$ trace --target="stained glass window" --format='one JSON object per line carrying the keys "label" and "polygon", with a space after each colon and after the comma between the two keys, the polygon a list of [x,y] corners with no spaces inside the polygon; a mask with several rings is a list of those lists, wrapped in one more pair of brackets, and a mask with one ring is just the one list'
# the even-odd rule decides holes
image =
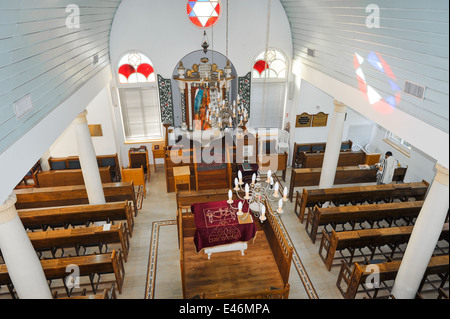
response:
{"label": "stained glass window", "polygon": [[220,0],[189,0],[187,3],[187,14],[191,22],[196,26],[202,28],[207,28],[211,27],[217,23],[219,19],[221,12],[221,5]]}
{"label": "stained glass window", "polygon": [[261,78],[284,79],[286,78],[286,60],[283,54],[276,50],[270,50],[262,52],[255,60],[253,64],[252,77],[255,79]]}
{"label": "stained glass window", "polygon": [[156,78],[153,66],[150,60],[144,55],[138,52],[131,52],[122,57],[119,63],[118,75],[120,84],[145,83],[151,83],[156,82]]}

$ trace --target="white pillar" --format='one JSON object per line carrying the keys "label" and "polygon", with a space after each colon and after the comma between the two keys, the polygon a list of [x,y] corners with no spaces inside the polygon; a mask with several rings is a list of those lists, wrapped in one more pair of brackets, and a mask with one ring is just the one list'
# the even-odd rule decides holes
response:
{"label": "white pillar", "polygon": [[445,222],[449,207],[449,173],[447,169],[438,164],[436,165],[437,173],[426,197],[424,204],[416,221],[398,272],[392,291],[392,295],[397,299],[414,299],[424,275],[426,269],[434,251]]}
{"label": "white pillar", "polygon": [[335,100],[334,102],[335,106],[335,110],[329,132],[326,146],[320,180],[319,184],[319,188],[330,188],[334,185],[334,181],[341,147],[346,111],[346,105],[340,102]]}
{"label": "white pillar", "polygon": [[79,159],[87,193],[90,205],[101,204],[105,204],[105,200],[102,183],[95,152],[91,136],[86,117],[87,111],[85,110],[75,119],[74,124],[76,135]]}
{"label": "white pillar", "polygon": [[41,263],[18,215],[15,205],[17,198],[13,192],[4,203],[0,205],[0,249],[7,267],[9,276],[20,299],[52,299],[52,296]]}

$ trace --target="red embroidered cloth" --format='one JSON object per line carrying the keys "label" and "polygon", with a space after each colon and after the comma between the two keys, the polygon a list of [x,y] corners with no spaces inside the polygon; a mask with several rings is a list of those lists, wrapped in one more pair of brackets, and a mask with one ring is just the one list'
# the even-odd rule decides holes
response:
{"label": "red embroidered cloth", "polygon": [[[240,219],[236,214],[237,210],[230,209],[229,205],[226,200],[216,202],[199,203],[191,205],[191,210],[193,213],[196,226],[196,231],[194,237],[194,243],[196,247],[196,251],[199,252],[205,248],[238,242],[245,242],[255,237],[256,233],[256,225],[250,213],[242,215]],[[243,203],[243,212],[248,212],[248,203]],[[235,200],[232,206],[237,208],[239,200]]]}

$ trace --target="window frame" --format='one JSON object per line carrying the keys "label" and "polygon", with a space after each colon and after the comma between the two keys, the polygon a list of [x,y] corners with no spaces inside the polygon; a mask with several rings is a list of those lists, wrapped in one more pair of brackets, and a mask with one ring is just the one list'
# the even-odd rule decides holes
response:
{"label": "window frame", "polygon": [[412,150],[412,146],[404,139],[400,137],[392,132],[386,129],[385,138],[382,140],[386,143],[390,145],[403,154],[408,157],[410,157],[410,154]]}
{"label": "window frame", "polygon": [[[124,144],[131,144],[146,143],[159,142],[164,141],[164,134],[163,125],[161,117],[161,107],[160,102],[159,89],[157,77],[157,72],[155,67],[152,62],[151,65],[153,68],[155,76],[155,81],[151,82],[123,83],[121,83],[119,76],[120,61],[127,55],[134,52],[138,53],[144,56],[151,61],[151,59],[146,54],[141,51],[132,49],[134,50],[129,50],[120,55],[116,62],[114,66],[114,76],[117,87],[117,94],[119,102],[120,117],[122,126],[122,132],[124,140]],[[148,137],[144,138],[137,138],[127,137],[126,132],[123,112],[122,109],[122,103],[120,89],[139,89],[152,88],[152,87],[156,89],[156,96],[159,119],[160,127],[160,136],[153,138]]]}
{"label": "window frame", "polygon": [[[264,77],[258,76],[260,77],[254,77],[254,72],[256,71],[254,68],[254,64],[259,60],[261,60],[266,61],[262,59],[258,59],[259,55],[267,53],[265,49],[257,54],[256,54],[252,60],[251,67],[251,77],[252,81],[259,82],[265,82],[263,81],[270,82],[288,82],[290,66],[290,62],[286,55],[282,50],[272,47],[271,47],[266,50],[268,51],[275,51],[280,54],[281,54],[284,59],[285,66],[284,70],[286,75],[282,78],[278,77],[277,78],[269,77]],[[269,67],[270,69],[270,64]]]}

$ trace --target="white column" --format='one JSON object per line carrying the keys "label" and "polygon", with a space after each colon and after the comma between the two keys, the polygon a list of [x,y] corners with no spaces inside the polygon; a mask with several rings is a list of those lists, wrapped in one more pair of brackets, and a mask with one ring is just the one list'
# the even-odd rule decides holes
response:
{"label": "white column", "polygon": [[85,110],[75,119],[74,124],[76,135],[79,158],[84,181],[90,205],[99,204],[105,204],[105,200],[102,183],[99,170],[96,156],[91,136],[86,117],[87,111]]}
{"label": "white column", "polygon": [[416,221],[404,255],[392,290],[392,295],[397,299],[414,299],[424,275],[426,269],[434,251],[445,222],[449,207],[449,173],[447,169],[438,164],[436,165],[437,173],[426,197],[424,204]]}
{"label": "white column", "polygon": [[330,126],[324,157],[320,180],[319,184],[319,188],[330,188],[333,186],[341,147],[346,111],[346,105],[340,102],[335,100],[334,102],[335,106],[335,111],[333,115],[332,122]]}
{"label": "white column", "polygon": [[7,267],[9,276],[20,299],[52,299],[52,297],[41,263],[18,215],[15,205],[17,198],[13,192],[4,203],[0,205],[0,249]]}

